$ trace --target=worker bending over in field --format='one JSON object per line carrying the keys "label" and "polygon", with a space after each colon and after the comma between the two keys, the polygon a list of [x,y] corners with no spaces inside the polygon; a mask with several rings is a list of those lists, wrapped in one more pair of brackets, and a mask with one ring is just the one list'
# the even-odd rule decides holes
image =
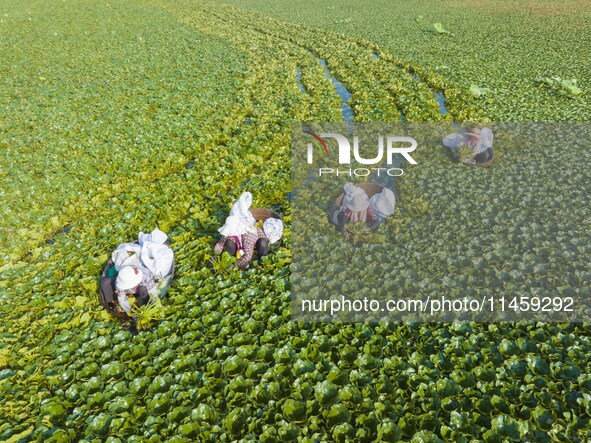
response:
{"label": "worker bending over in field", "polygon": [[269,241],[263,230],[255,226],[254,224],[246,226],[242,224],[236,216],[228,216],[224,225],[219,231],[222,235],[220,239],[214,248],[214,252],[219,254],[225,250],[227,252],[238,259],[236,264],[239,269],[247,269],[256,249],[259,258],[267,254],[269,249]]}
{"label": "worker bending over in field", "polygon": [[393,214],[395,203],[395,197],[393,192],[386,188],[369,198],[365,190],[350,183],[344,185],[344,194],[341,206],[333,215],[332,221],[337,227],[339,231],[343,231],[346,223],[354,223],[358,221],[367,223],[371,229],[376,229],[389,216]]}
{"label": "worker bending over in field", "polygon": [[[117,277],[104,277],[101,279],[100,286],[106,301],[115,308],[118,307],[128,314],[133,309],[129,302],[129,297],[135,298],[137,306],[141,306],[157,298],[157,292],[155,280],[151,271],[144,267],[138,266],[124,266],[119,271]],[[117,302],[116,304],[114,296],[117,295]]]}
{"label": "worker bending over in field", "polygon": [[339,209],[333,214],[332,221],[337,227],[339,231],[343,231],[346,224],[350,222],[353,223],[360,221],[365,222],[367,219],[367,213],[370,209],[369,198],[363,189],[350,183],[346,183],[343,188],[344,192],[342,203]]}
{"label": "worker bending over in field", "polygon": [[464,132],[458,132],[450,134],[444,137],[443,142],[444,146],[452,149],[452,154],[457,160],[467,164],[471,164],[476,166],[487,165],[491,163],[494,157],[493,152],[493,131],[489,128],[471,128]]}
{"label": "worker bending over in field", "polygon": [[218,230],[222,236],[214,248],[214,254],[221,254],[224,250],[238,259],[236,264],[239,269],[247,269],[255,251],[260,259],[269,252],[269,244],[274,242],[280,239],[283,231],[283,225],[281,220],[269,218],[264,221],[261,227],[256,225],[256,221],[249,209],[252,202],[252,196],[250,192],[245,192],[235,204],[226,220],[224,226]]}

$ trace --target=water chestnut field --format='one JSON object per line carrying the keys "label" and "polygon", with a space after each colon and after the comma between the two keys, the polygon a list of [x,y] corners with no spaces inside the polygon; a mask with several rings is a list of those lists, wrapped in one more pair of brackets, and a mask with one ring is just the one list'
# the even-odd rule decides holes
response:
{"label": "water chestnut field", "polygon": [[[591,117],[591,4],[588,0],[390,1],[149,0],[2,0],[0,12],[0,441],[12,442],[374,442],[591,442],[591,323],[502,322],[498,323],[357,322],[353,324],[300,322],[291,319],[291,135],[294,122],[579,122],[576,133],[589,134],[586,123]],[[399,181],[400,207],[384,228],[402,265],[390,277],[393,290],[463,293],[500,290],[507,294],[540,293],[585,298],[591,297],[589,185],[590,150],[510,142],[495,144],[496,164],[488,171],[453,164],[441,149],[417,151],[420,166]],[[113,248],[157,227],[169,234],[176,261],[175,278],[163,302],[164,318],[136,336],[118,323],[97,303],[98,278]],[[278,211],[287,225],[281,244],[247,271],[211,268],[211,250],[232,203],[246,190],[253,193],[254,205]],[[341,240],[321,211],[310,220],[330,242]],[[310,266],[331,266],[310,256]],[[489,194],[475,190],[484,182]]]}

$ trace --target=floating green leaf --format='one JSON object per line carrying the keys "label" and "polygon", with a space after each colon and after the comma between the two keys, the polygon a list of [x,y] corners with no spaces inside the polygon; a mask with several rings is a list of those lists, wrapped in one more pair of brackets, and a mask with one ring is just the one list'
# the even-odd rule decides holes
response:
{"label": "floating green leaf", "polygon": [[489,94],[492,92],[490,88],[483,87],[473,84],[471,84],[469,89],[472,96],[478,98]]}
{"label": "floating green leaf", "polygon": [[451,32],[447,31],[449,30],[444,29],[443,25],[440,23],[435,23],[434,22],[433,27],[437,33],[442,34],[446,34],[451,35]]}

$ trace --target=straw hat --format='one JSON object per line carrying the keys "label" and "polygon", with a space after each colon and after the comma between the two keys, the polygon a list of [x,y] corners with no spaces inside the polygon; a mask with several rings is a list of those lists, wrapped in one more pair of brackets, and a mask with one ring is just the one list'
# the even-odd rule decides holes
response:
{"label": "straw hat", "polygon": [[137,286],[141,282],[143,278],[143,274],[141,270],[136,267],[130,266],[125,266],[120,269],[116,281],[116,285],[117,289],[122,290],[128,290],[133,288]]}

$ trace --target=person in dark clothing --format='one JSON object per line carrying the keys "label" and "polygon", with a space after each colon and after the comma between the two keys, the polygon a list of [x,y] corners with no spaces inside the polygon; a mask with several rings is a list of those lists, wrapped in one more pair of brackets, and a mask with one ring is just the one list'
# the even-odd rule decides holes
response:
{"label": "person in dark clothing", "polygon": [[240,269],[247,269],[256,249],[257,257],[261,258],[269,252],[269,240],[262,229],[256,227],[256,230],[250,231],[240,236],[222,236],[214,248],[218,253],[224,250],[229,254],[238,258],[236,265]]}

